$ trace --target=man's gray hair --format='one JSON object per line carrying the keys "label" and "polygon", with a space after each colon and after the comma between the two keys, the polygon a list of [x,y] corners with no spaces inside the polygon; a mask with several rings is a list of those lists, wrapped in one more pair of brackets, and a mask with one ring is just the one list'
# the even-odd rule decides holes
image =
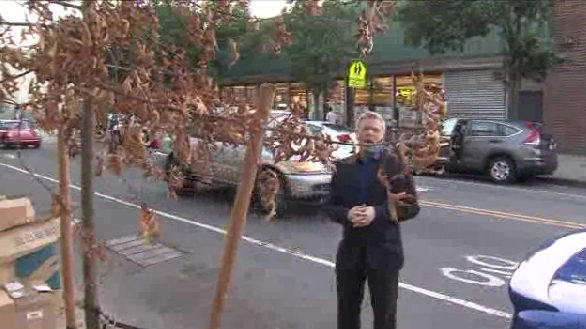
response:
{"label": "man's gray hair", "polygon": [[363,120],[370,119],[379,120],[377,121],[381,122],[383,129],[383,133],[385,130],[386,123],[382,115],[376,112],[370,111],[364,111],[358,118],[355,123],[355,129],[359,129],[360,124]]}

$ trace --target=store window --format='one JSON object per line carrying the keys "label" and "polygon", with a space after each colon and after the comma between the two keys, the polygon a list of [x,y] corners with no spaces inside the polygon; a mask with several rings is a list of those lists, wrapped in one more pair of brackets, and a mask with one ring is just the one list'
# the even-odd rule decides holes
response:
{"label": "store window", "polygon": [[373,92],[372,100],[373,104],[378,105],[384,105],[393,104],[393,78],[389,76],[390,77],[378,77],[373,79],[372,88],[372,94]]}
{"label": "store window", "polygon": [[363,107],[363,106],[367,107],[369,103],[370,96],[369,94],[369,90],[368,86],[364,88],[353,88],[354,94],[354,106],[357,107]]}
{"label": "store window", "polygon": [[326,109],[334,111],[337,115],[337,119],[338,123],[346,123],[346,89],[344,80],[339,80],[326,92],[324,111],[322,112],[323,116],[323,120],[325,121]]}
{"label": "store window", "polygon": [[233,97],[233,91],[231,86],[225,86],[220,89],[220,99],[224,102],[229,102]]}
{"label": "store window", "polygon": [[232,88],[234,100],[237,103],[244,103],[247,101],[246,92],[246,87],[241,85],[239,86],[232,86]]}
{"label": "store window", "polygon": [[371,95],[372,106],[375,112],[380,113],[388,124],[391,124],[393,119],[394,93],[393,78],[391,75],[386,77],[377,77],[373,79],[372,84],[372,97]]}
{"label": "store window", "polygon": [[258,96],[258,89],[256,85],[250,85],[246,87],[246,98],[248,103],[251,104],[257,104],[258,100],[257,98]]}
{"label": "store window", "polygon": [[303,109],[306,114],[308,113],[309,106],[312,102],[311,97],[311,93],[308,92],[307,89],[303,83],[290,83],[291,89],[290,88],[291,93],[291,101],[299,104]]}
{"label": "store window", "polygon": [[[413,94],[415,90],[415,87],[413,83],[413,79],[411,74],[407,74],[403,75],[396,76],[396,101],[399,112],[399,127],[412,127],[416,125],[417,119],[416,111],[412,111],[413,102]],[[430,72],[424,74],[423,81],[426,88],[436,85],[442,87],[443,87],[443,77],[442,73]]]}

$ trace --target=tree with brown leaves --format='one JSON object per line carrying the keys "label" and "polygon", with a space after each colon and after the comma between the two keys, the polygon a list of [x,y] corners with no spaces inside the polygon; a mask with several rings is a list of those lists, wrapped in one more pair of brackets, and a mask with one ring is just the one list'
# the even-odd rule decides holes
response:
{"label": "tree with brown leaves", "polygon": [[[212,319],[212,328],[217,328],[238,241],[241,235],[252,187],[255,183],[259,142],[273,149],[281,160],[296,156],[330,164],[332,151],[329,140],[320,135],[314,136],[299,128],[304,113],[294,104],[291,116],[277,125],[270,137],[262,141],[254,139],[260,135],[263,118],[267,117],[274,89],[270,84],[263,87],[264,95],[257,104],[242,104],[219,98],[217,84],[210,74],[209,66],[218,51],[216,30],[220,24],[232,20],[234,6],[246,6],[247,1],[164,1],[185,23],[186,36],[180,44],[161,40],[159,20],[155,12],[157,1],[83,1],[81,7],[66,1],[25,1],[29,11],[37,16],[36,22],[0,22],[1,32],[0,60],[2,71],[1,90],[10,92],[19,88],[14,82],[20,75],[31,73],[36,76],[29,104],[42,129],[49,131],[59,131],[61,168],[60,177],[62,188],[55,198],[63,218],[70,219],[71,204],[65,191],[69,177],[65,145],[77,146],[77,131],[82,128],[83,189],[84,205],[81,235],[85,253],[84,262],[91,262],[99,247],[93,228],[91,197],[91,174],[101,175],[106,168],[116,175],[121,175],[124,168],[141,168],[149,177],[168,180],[172,197],[182,181],[181,170],[171,170],[171,178],[151,161],[141,136],[145,131],[152,136],[165,133],[171,137],[176,160],[180,167],[194,161],[205,163],[210,145],[221,137],[227,144],[248,144],[249,152],[244,165],[248,174],[241,180],[232,215],[232,229],[229,234]],[[133,118],[123,123],[121,145],[105,149],[91,162],[93,128],[108,113],[124,114]],[[366,56],[372,48],[372,36],[382,32],[380,19],[392,6],[393,1],[369,1],[360,21],[363,26],[358,38],[362,56]],[[100,311],[95,292],[96,286],[92,265],[88,263],[84,271],[86,324],[90,329],[98,328]],[[146,204],[140,204],[140,231],[146,236],[159,235],[155,214]],[[75,328],[75,313],[73,309],[73,276],[68,270],[63,273],[65,279],[67,328]],[[290,42],[291,34],[282,20],[276,20],[272,49],[278,53],[282,46]],[[19,47],[8,33],[13,26],[24,26],[24,34],[37,42],[27,48]],[[75,14],[55,19],[49,7],[52,3],[75,10]],[[231,63],[239,59],[237,40],[228,40]],[[308,14],[319,15],[320,11],[316,1],[306,1]],[[195,149],[189,143],[189,133],[196,131],[201,141]],[[9,65],[23,73],[15,74],[4,69],[4,65]],[[63,232],[64,241],[72,238],[66,228]],[[188,53],[189,46],[198,49],[196,56]],[[65,257],[63,261],[71,268],[73,259]],[[62,229],[71,224],[64,220]]]}

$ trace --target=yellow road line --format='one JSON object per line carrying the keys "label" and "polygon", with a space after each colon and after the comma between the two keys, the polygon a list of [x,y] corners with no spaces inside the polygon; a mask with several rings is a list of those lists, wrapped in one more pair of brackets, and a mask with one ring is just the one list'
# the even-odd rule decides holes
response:
{"label": "yellow road line", "polygon": [[497,218],[520,221],[527,222],[538,223],[571,228],[586,228],[586,224],[582,223],[566,221],[556,219],[544,218],[513,213],[478,208],[448,204],[423,200],[420,200],[420,205],[441,208],[488,216]]}

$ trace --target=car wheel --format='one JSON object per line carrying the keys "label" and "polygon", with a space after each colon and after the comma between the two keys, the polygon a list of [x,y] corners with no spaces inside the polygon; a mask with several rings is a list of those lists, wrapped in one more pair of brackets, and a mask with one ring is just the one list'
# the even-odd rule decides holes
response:
{"label": "car wheel", "polygon": [[499,157],[493,159],[489,162],[488,169],[488,173],[492,181],[496,183],[510,183],[516,181],[517,176],[514,162],[508,157]]}
{"label": "car wheel", "polygon": [[38,143],[33,145],[33,148],[37,149],[40,148],[41,144],[40,142]]}
{"label": "car wheel", "polygon": [[[280,175],[272,169],[265,168],[258,172],[253,199],[255,205],[261,213],[268,216],[267,219],[270,220],[275,216],[281,216],[286,213],[288,206],[288,199],[286,183]],[[271,184],[271,179],[278,185]],[[276,194],[274,198],[271,197],[272,193]]]}
{"label": "car wheel", "polygon": [[[199,184],[197,179],[184,170],[183,171],[183,183],[181,187],[176,192],[179,194],[188,194],[197,190]],[[178,165],[178,162],[171,152],[167,157],[164,166],[164,170],[165,174],[164,179],[167,182],[169,182],[171,171],[173,167]]]}

